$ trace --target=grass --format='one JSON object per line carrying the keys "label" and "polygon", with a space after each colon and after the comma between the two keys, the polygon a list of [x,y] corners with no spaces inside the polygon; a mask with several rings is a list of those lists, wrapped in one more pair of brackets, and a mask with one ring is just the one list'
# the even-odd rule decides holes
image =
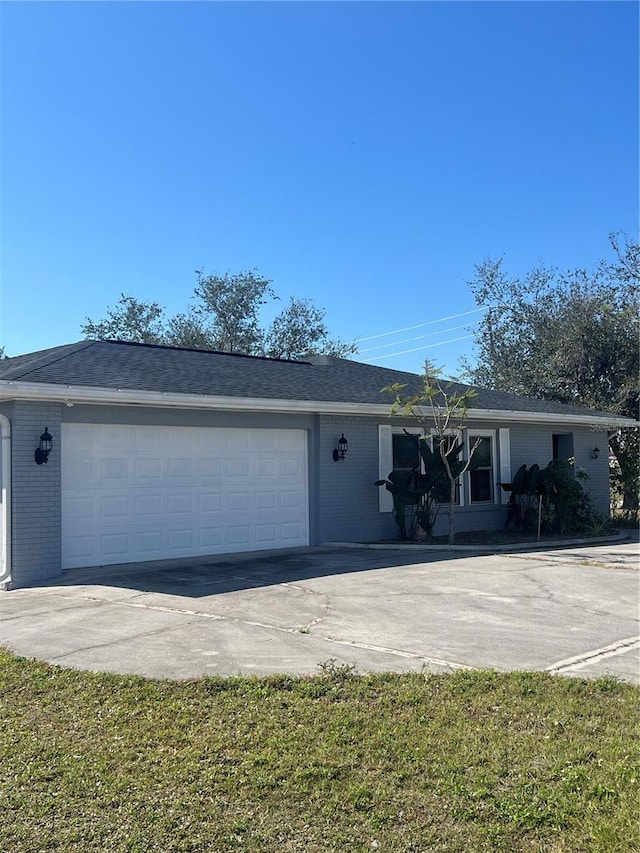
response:
{"label": "grass", "polygon": [[356,675],[348,668],[326,661],[317,677],[217,678],[178,682],[78,672],[20,658],[0,650],[1,715],[0,849],[17,853],[59,851],[126,853],[225,851],[477,851],[639,851],[639,688],[607,678],[591,681],[532,673],[460,672],[444,675]]}

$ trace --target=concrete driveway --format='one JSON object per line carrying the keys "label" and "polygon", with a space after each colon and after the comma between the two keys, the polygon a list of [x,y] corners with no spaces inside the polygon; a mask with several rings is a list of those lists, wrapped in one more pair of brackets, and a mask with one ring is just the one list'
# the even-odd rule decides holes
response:
{"label": "concrete driveway", "polygon": [[322,548],[116,567],[66,572],[58,583],[0,594],[0,643],[19,654],[77,668],[180,679],[206,675],[314,673],[323,661],[353,665],[361,672],[391,670],[446,671],[461,667],[546,670],[590,677],[608,673],[640,684],[638,622],[639,601],[637,541],[596,546],[495,555],[470,555],[465,553]]}

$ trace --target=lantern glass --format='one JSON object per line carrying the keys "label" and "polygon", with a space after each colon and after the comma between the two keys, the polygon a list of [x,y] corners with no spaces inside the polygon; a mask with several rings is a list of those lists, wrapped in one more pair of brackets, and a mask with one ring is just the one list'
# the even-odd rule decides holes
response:
{"label": "lantern glass", "polygon": [[42,452],[49,453],[52,449],[52,436],[49,434],[47,426],[45,432],[41,435],[40,440],[40,449]]}

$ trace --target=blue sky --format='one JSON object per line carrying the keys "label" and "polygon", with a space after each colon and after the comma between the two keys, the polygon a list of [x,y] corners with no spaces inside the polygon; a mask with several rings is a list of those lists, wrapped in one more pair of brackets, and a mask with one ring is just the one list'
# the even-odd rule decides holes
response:
{"label": "blue sky", "polygon": [[419,373],[426,355],[456,374],[460,355],[472,355],[473,297],[467,283],[485,256],[504,256],[507,270],[518,276],[540,261],[563,267],[588,267],[609,252],[607,234],[617,230],[638,234],[638,3],[608,2],[272,2],[1,3],[1,342],[10,356],[78,340],[84,317],[101,318],[123,293],[160,303],[171,313],[188,307],[198,267],[212,273],[257,268],[283,297],[308,297],[325,309],[332,335],[360,341],[361,360]]}

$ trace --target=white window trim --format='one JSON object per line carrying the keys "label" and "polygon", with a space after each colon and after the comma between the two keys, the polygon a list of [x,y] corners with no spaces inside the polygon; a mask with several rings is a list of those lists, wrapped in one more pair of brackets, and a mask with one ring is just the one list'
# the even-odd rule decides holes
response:
{"label": "white window trim", "polygon": [[[379,475],[378,479],[382,480],[387,478],[392,469],[393,461],[392,432],[392,428],[390,424],[378,424]],[[379,497],[379,513],[393,512],[393,498],[391,494],[384,486],[378,487]]]}
{"label": "white window trim", "polygon": [[466,474],[465,479],[468,480],[469,500],[469,506],[488,506],[495,505],[500,503],[500,496],[498,493],[496,470],[496,456],[497,446],[495,429],[482,429],[468,428],[466,432],[465,443],[465,449],[468,459],[473,443],[472,438],[483,437],[489,437],[491,440],[491,472],[492,500],[488,501],[471,501],[471,493],[470,470]]}
{"label": "white window trim", "polygon": [[[499,428],[498,432],[499,452],[499,461],[500,483],[510,483],[512,479],[511,470],[510,433],[508,428]],[[500,503],[505,504],[509,503],[510,494],[499,486],[500,492]]]}

